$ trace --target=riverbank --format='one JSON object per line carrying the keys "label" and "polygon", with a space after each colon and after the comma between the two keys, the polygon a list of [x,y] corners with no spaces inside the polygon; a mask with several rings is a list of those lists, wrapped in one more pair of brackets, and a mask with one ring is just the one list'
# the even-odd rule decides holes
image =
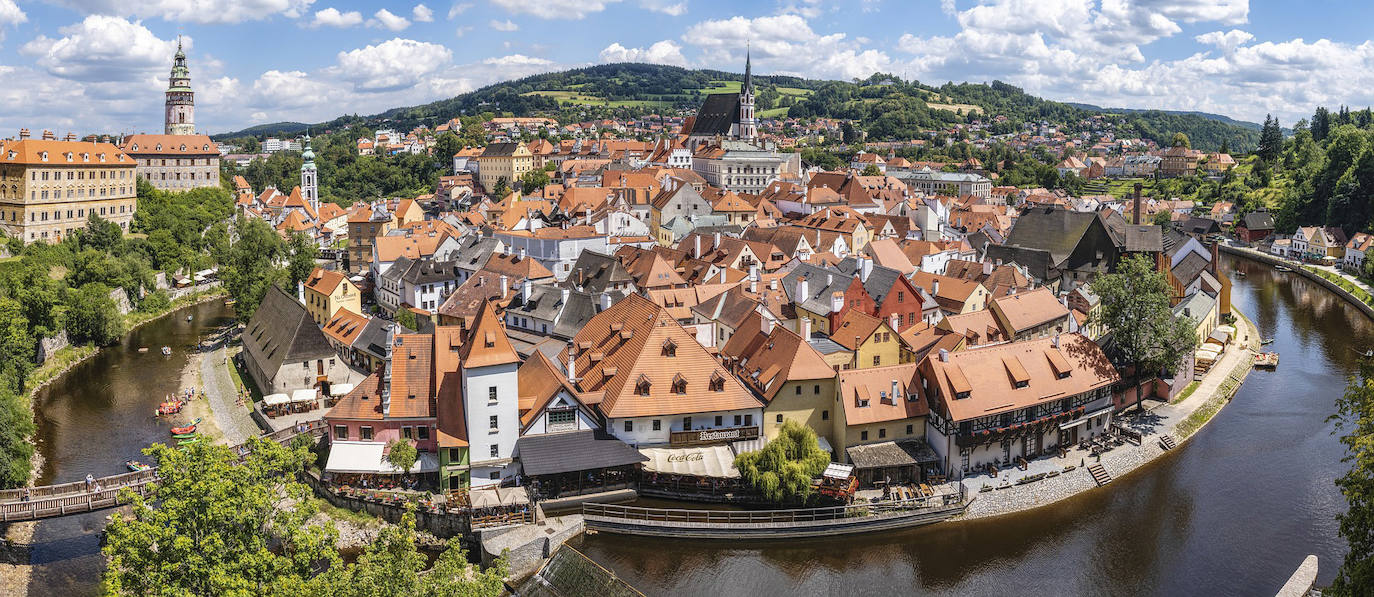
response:
{"label": "riverbank", "polygon": [[[1164,404],[1124,420],[1120,417],[1113,418],[1143,436],[1139,446],[1129,443],[1102,454],[1099,460],[1076,449],[1071,450],[1068,457],[1048,459],[1061,474],[1037,482],[980,493],[985,483],[996,487],[999,482],[982,476],[962,480],[974,498],[963,516],[952,520],[959,521],[1008,515],[1055,504],[1100,487],[1085,465],[1100,464],[1114,480],[1128,475],[1169,452],[1161,444],[1162,437],[1169,435],[1176,439],[1179,446],[1209,422],[1235,394],[1253,366],[1253,348],[1259,345],[1259,332],[1250,321],[1233,306],[1233,312],[1238,314],[1238,336],[1226,355],[1200,380],[1188,396],[1171,404]],[[1023,474],[1014,468],[1001,473],[1016,478]],[[1035,461],[1031,465],[1043,464],[1043,459]],[[1062,471],[1069,466],[1075,467],[1070,471]]]}

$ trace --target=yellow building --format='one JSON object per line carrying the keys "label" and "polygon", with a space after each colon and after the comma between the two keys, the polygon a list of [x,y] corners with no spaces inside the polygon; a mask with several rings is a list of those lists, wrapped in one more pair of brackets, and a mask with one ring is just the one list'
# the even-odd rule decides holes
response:
{"label": "yellow building", "polygon": [[853,352],[854,356],[849,369],[860,369],[893,365],[903,362],[903,343],[898,333],[892,329],[887,322],[850,308],[840,320],[830,336],[835,343]]}
{"label": "yellow building", "polygon": [[761,431],[766,438],[777,438],[785,421],[799,422],[815,431],[823,446],[833,445],[833,420],[839,417],[834,407],[836,373],[826,362],[820,353],[795,332],[781,325],[772,325],[766,334],[761,329],[766,325],[758,313],[753,313],[741,325],[740,329],[721,349],[737,376],[764,404]]}
{"label": "yellow building", "polygon": [[916,363],[840,371],[837,378],[836,411],[833,436],[837,441],[832,444],[841,462],[848,462],[847,452],[849,447],[880,442],[908,440],[924,440],[928,406],[922,398],[919,387],[912,383],[917,369]]}
{"label": "yellow building", "polygon": [[322,325],[341,309],[347,308],[354,313],[362,313],[361,292],[343,273],[316,267],[303,284],[303,296],[306,308],[312,318],[317,324]]}
{"label": "yellow building", "polygon": [[27,243],[37,241],[58,242],[86,225],[88,217],[93,214],[115,223],[127,231],[137,206],[135,161],[111,143],[75,141],[72,134],[63,141],[55,140],[51,132],[45,132],[41,140],[30,139],[28,129],[23,129],[19,141],[0,141],[0,230]]}
{"label": "yellow building", "polygon": [[499,181],[504,179],[510,188],[514,188],[520,177],[534,168],[534,157],[523,142],[515,143],[495,143],[488,145],[476,160],[478,164],[478,175],[480,183],[488,194],[494,193]]}
{"label": "yellow building", "polygon": [[356,206],[347,217],[348,246],[347,251],[349,272],[358,273],[369,271],[376,237],[385,236],[396,227],[395,219],[383,206],[376,209],[368,206]]}

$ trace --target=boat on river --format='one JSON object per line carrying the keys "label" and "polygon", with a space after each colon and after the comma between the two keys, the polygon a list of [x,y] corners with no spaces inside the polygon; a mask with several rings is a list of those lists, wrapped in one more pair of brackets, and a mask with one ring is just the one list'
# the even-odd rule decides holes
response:
{"label": "boat on river", "polygon": [[1256,355],[1255,358],[1254,366],[1258,368],[1276,369],[1279,363],[1279,354],[1276,352],[1264,352]]}
{"label": "boat on river", "polygon": [[130,459],[126,461],[126,467],[132,472],[139,472],[151,470],[152,466],[139,462],[140,461]]}
{"label": "boat on river", "polygon": [[1287,273],[1294,271],[1292,268],[1282,265],[1278,265],[1273,268],[1277,271]]}
{"label": "boat on river", "polygon": [[1272,343],[1275,341],[1274,338],[1267,338],[1261,340],[1261,345],[1267,345]]}
{"label": "boat on river", "polygon": [[181,427],[175,427],[170,430],[173,435],[179,435],[193,433],[195,432],[199,423],[203,419],[197,418],[188,425]]}
{"label": "boat on river", "polygon": [[173,439],[179,439],[181,440],[194,438],[198,436],[197,432],[192,432],[190,433],[173,435]]}
{"label": "boat on river", "polygon": [[163,346],[161,349],[162,354],[165,356],[170,356],[171,354],[171,350],[169,346]]}
{"label": "boat on river", "polygon": [[174,400],[161,403],[155,413],[158,416],[163,416],[180,413],[187,401],[182,400]]}
{"label": "boat on river", "polygon": [[180,440],[178,443],[178,447],[183,447],[195,444],[200,442],[201,438],[197,437],[192,437],[192,438]]}
{"label": "boat on river", "polygon": [[192,315],[188,315],[186,318],[187,323],[188,322],[190,322],[193,320],[193,316]]}

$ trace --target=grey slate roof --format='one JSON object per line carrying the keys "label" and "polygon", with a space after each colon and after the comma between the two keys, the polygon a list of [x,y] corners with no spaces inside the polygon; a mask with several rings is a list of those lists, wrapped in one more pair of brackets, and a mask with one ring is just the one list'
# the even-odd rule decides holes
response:
{"label": "grey slate roof", "polygon": [[[377,358],[384,358],[387,331],[387,327],[395,323],[378,317],[371,317],[363,329],[353,341],[351,348],[359,350]],[[417,333],[401,325],[400,333],[407,334]]]}
{"label": "grey slate roof", "polygon": [[[416,285],[447,281],[458,279],[455,272],[456,266],[456,261],[439,261],[432,259],[423,259],[418,261],[410,260],[400,277],[404,281]],[[397,269],[394,264],[392,269]]]}
{"label": "grey slate roof", "polygon": [[517,441],[516,452],[525,475],[547,475],[637,464],[648,460],[639,451],[607,433],[597,430],[583,430],[570,432],[528,435],[522,437]]}
{"label": "grey slate roof", "polygon": [[[832,311],[831,293],[844,291],[855,276],[843,272],[824,268],[807,263],[800,263],[783,278],[783,290],[791,301],[801,308],[819,315],[829,315]],[[807,278],[807,296],[798,296],[798,282],[804,274]]]}
{"label": "grey slate roof", "polygon": [[1249,230],[1273,230],[1275,226],[1272,214],[1268,212],[1252,212],[1246,214],[1242,217],[1238,227],[1242,226]]}
{"label": "grey slate roof", "polygon": [[1209,267],[1209,259],[1203,257],[1195,252],[1189,252],[1177,265],[1172,268],[1172,273],[1184,286],[1188,285]]}
{"label": "grey slate roof", "polygon": [[738,122],[740,110],[739,103],[740,97],[738,93],[720,93],[708,95],[699,110],[694,121],[690,135],[701,136],[729,135],[732,125]]}
{"label": "grey slate roof", "polygon": [[1129,252],[1159,252],[1163,250],[1162,229],[1157,225],[1128,225],[1123,228],[1124,249]]}
{"label": "grey slate roof", "polygon": [[491,236],[479,236],[474,234],[461,237],[458,241],[459,245],[454,260],[458,267],[469,272],[474,272],[484,267],[498,246],[500,241]]}
{"label": "grey slate roof", "polygon": [[566,278],[560,284],[567,287],[593,293],[599,293],[609,288],[623,284],[633,284],[634,279],[618,258],[587,250],[583,250]]}
{"label": "grey slate roof", "polygon": [[487,145],[480,157],[495,157],[510,156],[514,154],[520,143],[510,142],[505,143],[494,143]]}
{"label": "grey slate roof", "polygon": [[275,375],[284,363],[295,363],[300,361],[334,357],[336,353],[323,333],[310,316],[303,305],[280,288],[273,285],[266,293],[260,305],[247,325],[242,336],[244,352],[258,363],[261,369],[269,375]]}

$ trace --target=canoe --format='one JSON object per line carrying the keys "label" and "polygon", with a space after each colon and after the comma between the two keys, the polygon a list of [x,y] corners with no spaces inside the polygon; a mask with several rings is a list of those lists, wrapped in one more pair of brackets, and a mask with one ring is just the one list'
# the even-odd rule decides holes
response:
{"label": "canoe", "polygon": [[150,470],[152,468],[150,465],[144,464],[136,460],[126,460],[126,467],[132,472],[137,472]]}
{"label": "canoe", "polygon": [[194,437],[196,438],[185,439],[178,442],[178,446],[186,446],[194,444],[199,443],[200,439],[199,437]]}
{"label": "canoe", "polygon": [[162,354],[165,356],[170,356],[171,352],[171,348],[167,346],[163,346],[161,349]]}
{"label": "canoe", "polygon": [[192,433],[179,434],[171,436],[175,439],[189,439],[197,437],[197,432],[190,432]]}

